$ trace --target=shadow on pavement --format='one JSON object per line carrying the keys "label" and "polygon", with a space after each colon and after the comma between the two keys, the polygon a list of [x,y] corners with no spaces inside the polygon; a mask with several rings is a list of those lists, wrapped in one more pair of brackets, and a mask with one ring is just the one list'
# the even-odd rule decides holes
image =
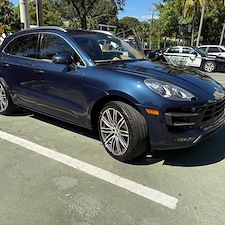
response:
{"label": "shadow on pavement", "polygon": [[184,149],[174,150],[161,151],[157,151],[155,158],[147,158],[141,157],[129,163],[139,165],[147,165],[155,163],[160,161],[164,161],[163,163],[164,165],[177,166],[189,167],[198,166],[202,166],[212,164],[221,161],[225,158],[225,127],[223,127],[218,133],[212,136],[207,139],[200,142],[196,145],[192,147]]}
{"label": "shadow on pavement", "polygon": [[[148,165],[156,163],[162,161],[164,165],[177,166],[189,167],[196,166],[202,166],[212,164],[221,161],[225,158],[225,125],[220,131],[207,139],[202,141],[196,145],[189,148],[176,150],[156,151],[154,157],[147,157],[143,156],[133,160],[129,161],[128,164],[139,165]],[[90,130],[83,128],[52,118],[36,113],[30,112],[26,110],[11,116],[29,116],[34,118],[51,124],[62,128],[85,136],[97,140],[99,140],[98,132],[96,131]]]}

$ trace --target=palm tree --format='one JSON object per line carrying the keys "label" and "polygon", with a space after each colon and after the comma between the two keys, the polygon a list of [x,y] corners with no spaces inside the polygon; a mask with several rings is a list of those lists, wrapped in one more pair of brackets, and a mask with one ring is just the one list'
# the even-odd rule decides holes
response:
{"label": "palm tree", "polygon": [[[220,40],[219,45],[222,45],[224,35],[225,27],[225,21],[223,24],[223,28],[222,28]],[[223,5],[225,8],[225,0],[223,1]]]}
{"label": "palm tree", "polygon": [[[214,0],[187,0],[185,1],[184,10],[184,17],[188,18],[186,17],[192,18],[192,27],[191,44],[193,47],[194,39],[194,27],[195,21],[201,6],[201,16],[199,25],[198,38],[197,36],[196,46],[200,45],[199,44],[201,33],[203,22],[205,10],[206,6],[210,3],[214,3],[216,1]],[[224,1],[225,3],[225,0]]]}
{"label": "palm tree", "polygon": [[199,27],[198,35],[196,43],[196,47],[198,47],[200,39],[202,28],[204,16],[206,4],[206,1],[207,1],[207,4],[209,0],[205,0],[203,0],[203,3],[202,0],[198,0],[200,1],[199,2],[202,8],[201,13],[201,15]]}

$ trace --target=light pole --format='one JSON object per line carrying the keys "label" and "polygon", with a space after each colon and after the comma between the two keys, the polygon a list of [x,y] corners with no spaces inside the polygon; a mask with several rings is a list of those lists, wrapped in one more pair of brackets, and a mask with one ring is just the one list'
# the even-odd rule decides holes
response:
{"label": "light pole", "polygon": [[37,26],[42,26],[44,25],[43,18],[43,11],[42,0],[36,0],[36,7],[37,21]]}
{"label": "light pole", "polygon": [[26,0],[20,0],[20,17],[21,25],[21,29],[26,29],[30,28],[30,20],[28,6],[28,1]]}

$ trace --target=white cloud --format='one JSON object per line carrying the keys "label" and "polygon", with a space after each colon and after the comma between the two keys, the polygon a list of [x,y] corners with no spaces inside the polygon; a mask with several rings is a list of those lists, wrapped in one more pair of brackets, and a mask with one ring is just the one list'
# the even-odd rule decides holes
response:
{"label": "white cloud", "polygon": [[[152,16],[150,13],[149,15],[139,16],[131,16],[133,17],[139,20],[140,21],[144,21],[149,20],[153,17]],[[158,19],[158,15],[154,15],[154,19]]]}

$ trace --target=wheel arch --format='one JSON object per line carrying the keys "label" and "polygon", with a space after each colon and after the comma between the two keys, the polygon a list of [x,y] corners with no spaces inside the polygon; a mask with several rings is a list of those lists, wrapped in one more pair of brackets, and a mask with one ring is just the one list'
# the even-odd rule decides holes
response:
{"label": "wheel arch", "polygon": [[137,106],[134,102],[129,99],[122,96],[116,95],[107,95],[98,100],[93,106],[91,112],[91,125],[93,129],[97,129],[98,125],[98,118],[101,110],[104,105],[109,102],[114,101],[120,101],[130,105],[140,112],[141,113]]}

